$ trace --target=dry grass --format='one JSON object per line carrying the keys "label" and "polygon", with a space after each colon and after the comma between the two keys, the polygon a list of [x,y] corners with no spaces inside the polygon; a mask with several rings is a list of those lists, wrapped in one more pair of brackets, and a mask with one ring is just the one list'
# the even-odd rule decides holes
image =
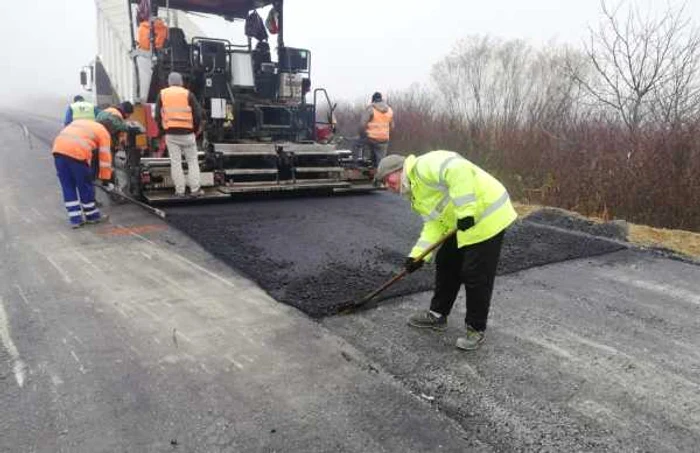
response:
{"label": "dry grass", "polygon": [[[643,225],[629,224],[629,231],[628,240],[634,244],[646,247],[659,247],[674,251],[681,254],[695,258],[700,258],[700,233],[696,233],[682,230],[677,230],[651,227]],[[520,218],[524,218],[544,207],[539,205],[533,205],[515,202],[513,204]],[[588,219],[598,223],[604,221],[596,217],[585,217]],[[573,216],[584,217],[577,213],[561,210]]]}
{"label": "dry grass", "polygon": [[689,231],[655,228],[647,226],[631,224],[628,238],[630,242],[644,246],[662,247],[689,256],[696,258],[700,258],[700,233],[689,232]]}

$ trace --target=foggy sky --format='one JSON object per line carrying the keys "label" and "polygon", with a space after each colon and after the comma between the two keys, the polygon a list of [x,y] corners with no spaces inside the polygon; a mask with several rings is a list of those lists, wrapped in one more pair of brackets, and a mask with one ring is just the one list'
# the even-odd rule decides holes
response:
{"label": "foggy sky", "polygon": [[[381,1],[373,0],[287,0],[285,11],[285,42],[290,46],[307,48],[312,51],[312,79],[314,87],[325,86],[336,99],[368,98],[371,92],[405,88],[414,82],[428,82],[431,65],[448,53],[456,39],[474,34],[523,39],[535,45],[545,45],[551,41],[579,45],[588,34],[588,26],[596,26],[600,19],[598,0],[434,0],[430,1],[400,0]],[[0,74],[0,103],[44,96],[57,96],[67,100],[81,91],[78,75],[81,67],[94,58],[96,52],[95,11],[93,0],[0,0],[0,17],[5,21],[0,30],[3,46],[3,70]],[[664,11],[667,2],[663,0],[636,0],[642,10]],[[690,1],[685,8],[696,25],[700,24],[700,1]],[[669,0],[672,5],[682,5],[682,0]]]}

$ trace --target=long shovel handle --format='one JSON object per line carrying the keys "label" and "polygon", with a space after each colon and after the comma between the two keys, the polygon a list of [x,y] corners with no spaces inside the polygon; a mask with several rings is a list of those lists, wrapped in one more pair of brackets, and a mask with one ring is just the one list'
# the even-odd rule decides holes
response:
{"label": "long shovel handle", "polygon": [[[375,297],[408,275],[408,271],[405,269],[393,277],[376,290],[366,296],[354,306],[356,308],[365,304],[372,300]],[[421,261],[429,254],[457,233],[457,229],[453,229],[423,251],[419,256],[414,259],[417,261]]]}
{"label": "long shovel handle", "polygon": [[139,201],[126,195],[121,193],[114,190],[110,190],[102,185],[95,184],[95,186],[103,190],[105,193],[113,195],[138,206],[159,217],[165,220],[166,216],[166,213],[159,209],[153,207],[145,203]]}

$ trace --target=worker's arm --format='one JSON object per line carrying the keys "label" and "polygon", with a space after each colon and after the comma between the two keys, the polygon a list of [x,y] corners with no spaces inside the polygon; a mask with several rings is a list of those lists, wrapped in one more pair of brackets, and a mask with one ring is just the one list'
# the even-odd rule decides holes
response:
{"label": "worker's arm", "polygon": [[188,98],[188,102],[190,107],[192,111],[194,128],[195,133],[199,133],[202,122],[203,114],[202,109],[194,94],[190,91]]}
{"label": "worker's arm", "polygon": [[69,106],[66,111],[64,121],[64,126],[66,126],[72,122],[73,121],[72,108]]}
{"label": "worker's arm", "polygon": [[163,135],[164,133],[164,129],[162,123],[162,113],[161,115],[162,106],[160,94],[158,94],[155,105],[155,121],[157,125],[159,131],[159,135]]}
{"label": "worker's arm", "polygon": [[468,163],[461,159],[454,159],[443,172],[441,179],[448,188],[450,197],[458,220],[458,229],[464,231],[472,227],[475,223],[475,217],[477,205],[476,194],[473,175]]}
{"label": "worker's arm", "polygon": [[362,114],[360,122],[362,128],[365,128],[370,121],[372,120],[373,114],[373,108],[371,105],[365,109]]}
{"label": "worker's arm", "polygon": [[111,142],[111,137],[109,133],[106,129],[102,129],[97,133],[98,153],[98,163],[99,167],[98,178],[103,181],[109,181],[112,177],[112,165]]}
{"label": "worker's arm", "polygon": [[[409,254],[409,258],[415,258],[420,255],[433,244],[440,240],[445,232],[441,223],[436,219],[434,220],[426,221],[424,224],[419,238]],[[432,253],[424,257],[424,261],[429,262],[432,257]]]}

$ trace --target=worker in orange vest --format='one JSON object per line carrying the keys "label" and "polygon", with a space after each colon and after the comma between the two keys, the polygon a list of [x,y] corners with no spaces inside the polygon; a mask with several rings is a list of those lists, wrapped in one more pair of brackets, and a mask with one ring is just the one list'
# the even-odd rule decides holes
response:
{"label": "worker in orange vest", "polygon": [[169,87],[161,90],[156,101],[155,118],[160,130],[161,135],[165,135],[165,140],[171,163],[171,175],[175,189],[176,196],[184,198],[186,189],[184,172],[182,166],[182,154],[186,159],[188,168],[187,183],[190,189],[190,195],[194,197],[203,196],[204,192],[201,188],[199,163],[195,132],[202,133],[202,110],[194,95],[190,91],[183,87],[183,79],[180,73],[172,72],[168,78]]}
{"label": "worker in orange vest", "polygon": [[372,102],[367,108],[363,114],[361,120],[362,129],[361,133],[365,138],[365,143],[371,153],[372,162],[375,168],[387,153],[390,136],[390,131],[394,128],[393,113],[392,109],[383,99],[381,93],[375,92],[372,97]]}
{"label": "worker in orange vest", "polygon": [[104,221],[106,217],[102,216],[96,204],[93,177],[94,173],[91,167],[93,160],[93,155],[97,153],[98,177],[106,185],[112,177],[112,165],[110,123],[87,120],[75,120],[60,132],[54,141],[52,151],[59,181],[63,192],[64,204],[67,210],[70,223],[73,228],[78,228],[87,223],[92,224]]}
{"label": "worker in orange vest", "polygon": [[[150,25],[151,27],[150,20],[146,19],[139,22],[138,33],[138,48],[142,50],[150,50],[151,43],[150,42]],[[157,17],[153,19],[155,35],[155,49],[162,49],[168,36],[168,28],[162,19]]]}

